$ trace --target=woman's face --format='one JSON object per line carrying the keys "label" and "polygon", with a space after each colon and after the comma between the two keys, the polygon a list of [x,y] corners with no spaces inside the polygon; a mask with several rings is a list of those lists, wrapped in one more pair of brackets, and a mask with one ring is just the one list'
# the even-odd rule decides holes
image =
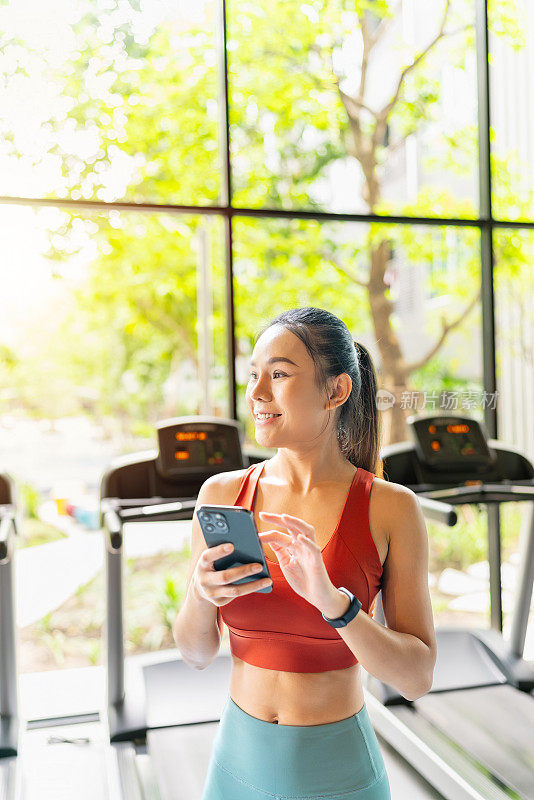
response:
{"label": "woman's face", "polygon": [[[268,447],[291,447],[312,444],[327,426],[328,414],[327,398],[320,391],[315,382],[314,363],[302,341],[294,334],[281,325],[273,325],[258,339],[250,360],[249,377],[246,394],[247,404],[254,418],[256,439],[259,444]],[[260,411],[280,415],[264,421],[256,416]],[[333,418],[335,411],[331,410],[329,415]]]}

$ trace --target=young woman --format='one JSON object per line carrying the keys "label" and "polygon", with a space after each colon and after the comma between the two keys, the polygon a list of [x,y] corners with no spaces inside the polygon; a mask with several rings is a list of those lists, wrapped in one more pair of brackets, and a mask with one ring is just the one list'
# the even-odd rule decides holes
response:
{"label": "young woman", "polygon": [[[229,626],[232,663],[229,695],[217,730],[202,800],[313,800],[387,800],[391,795],[383,758],[364,702],[360,666],[414,701],[431,687],[437,646],[428,587],[428,541],[421,510],[413,491],[381,479],[375,371],[368,350],[353,341],[347,326],[333,314],[318,308],[297,308],[279,315],[259,334],[253,351],[246,400],[254,419],[257,443],[278,450],[273,457],[244,471],[222,473],[204,482],[196,503],[238,504],[253,511],[273,582],[270,594],[256,591],[272,581],[264,578],[233,587],[232,581],[254,573],[256,564],[215,571],[213,565],[227,546],[207,548],[197,521],[193,522],[192,551],[186,597],[174,627],[174,637],[187,663],[202,670],[218,653],[223,622]],[[380,588],[387,628],[372,619],[372,610]]]}

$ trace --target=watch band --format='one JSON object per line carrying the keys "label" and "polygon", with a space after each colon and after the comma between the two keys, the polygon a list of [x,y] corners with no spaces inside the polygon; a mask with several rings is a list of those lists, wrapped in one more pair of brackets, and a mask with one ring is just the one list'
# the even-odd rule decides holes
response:
{"label": "watch band", "polygon": [[351,601],[348,609],[343,616],[333,619],[327,618],[323,613],[322,615],[323,619],[333,627],[338,628],[346,626],[358,613],[362,606],[362,604],[354,595],[351,591],[344,587],[337,587],[339,591],[345,592]]}

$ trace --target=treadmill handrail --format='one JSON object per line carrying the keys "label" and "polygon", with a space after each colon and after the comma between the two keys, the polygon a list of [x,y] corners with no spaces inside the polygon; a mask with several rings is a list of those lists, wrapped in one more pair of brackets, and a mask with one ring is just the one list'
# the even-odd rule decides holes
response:
{"label": "treadmill handrail", "polygon": [[12,535],[17,534],[16,519],[16,508],[12,503],[0,505],[0,757],[16,755],[19,730],[18,723],[18,692],[16,642],[16,611],[14,589],[14,563],[12,545]]}
{"label": "treadmill handrail", "polygon": [[10,506],[2,506],[0,509],[0,563],[6,562],[9,558],[9,542],[11,531],[16,532],[15,525],[15,514],[14,509]]}
{"label": "treadmill handrail", "polygon": [[182,502],[193,500],[196,502],[196,497],[172,497],[154,496],[147,498],[129,498],[105,497],[101,499],[101,505],[103,508],[106,503],[115,509],[119,508],[122,509],[137,508],[141,506],[148,506],[178,502]]}
{"label": "treadmill handrail", "polygon": [[458,516],[456,511],[450,504],[421,495],[416,495],[423,511],[425,517],[434,521],[440,522],[450,527],[456,526]]}
{"label": "treadmill handrail", "polygon": [[[123,524],[129,522],[139,522],[192,519],[196,503],[195,499],[177,500],[153,504],[146,504],[143,500],[137,501],[129,500],[127,509],[122,507],[122,501],[117,498],[105,498],[101,503],[101,516],[105,533],[106,547],[117,552],[123,545]],[[129,507],[132,502],[141,504]]]}
{"label": "treadmill handrail", "polygon": [[183,501],[174,501],[148,505],[146,504],[126,509],[121,508],[118,512],[123,522],[137,520],[135,521],[149,520],[164,515],[182,512],[187,513],[195,509],[196,500],[185,500]]}
{"label": "treadmill handrail", "polygon": [[516,484],[483,483],[464,486],[425,490],[416,496],[430,499],[441,500],[456,504],[464,503],[507,502],[534,501],[534,485]]}
{"label": "treadmill handrail", "polygon": [[112,551],[118,551],[122,548],[123,538],[122,522],[118,512],[113,503],[106,500],[101,505],[101,512],[104,531],[106,548]]}

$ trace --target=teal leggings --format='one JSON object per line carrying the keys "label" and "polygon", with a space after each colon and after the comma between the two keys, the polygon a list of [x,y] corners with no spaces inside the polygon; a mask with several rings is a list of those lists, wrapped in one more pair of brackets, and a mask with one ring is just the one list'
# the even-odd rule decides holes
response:
{"label": "teal leggings", "polygon": [[365,705],[359,712],[350,717],[336,722],[310,726],[282,725],[261,720],[245,712],[228,696],[215,737],[203,793],[202,800],[320,800],[330,799],[349,800],[391,800],[390,788],[381,751]]}

